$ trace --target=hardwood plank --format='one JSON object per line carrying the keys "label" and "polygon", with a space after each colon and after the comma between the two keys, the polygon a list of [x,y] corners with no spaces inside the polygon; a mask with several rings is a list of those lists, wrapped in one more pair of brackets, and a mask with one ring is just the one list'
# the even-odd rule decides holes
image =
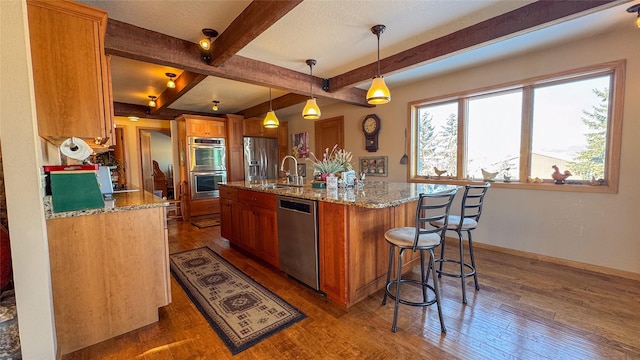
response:
{"label": "hardwood plank", "polygon": [[[201,246],[209,246],[243,271],[305,313],[307,318],[268,338],[236,356],[232,355],[176,282],[171,280],[172,303],[160,309],[158,322],[65,356],[64,359],[125,359],[140,358],[181,359],[260,359],[271,358],[314,359],[531,359],[535,358],[582,359],[640,359],[640,312],[636,311],[639,305],[640,281],[575,268],[480,247],[474,248],[481,290],[475,292],[472,279],[468,279],[468,305],[462,305],[459,279],[444,277],[438,280],[442,288],[444,318],[448,333],[441,334],[437,312],[434,306],[425,309],[400,305],[397,335],[390,332],[394,304],[380,305],[384,293],[380,290],[346,310],[267,264],[255,260],[229,246],[228,242],[220,237],[220,227],[197,229],[188,222],[169,220],[169,248],[171,253]],[[448,243],[446,249],[447,256],[456,256],[457,248]],[[418,278],[419,268],[415,267],[407,275]]]}

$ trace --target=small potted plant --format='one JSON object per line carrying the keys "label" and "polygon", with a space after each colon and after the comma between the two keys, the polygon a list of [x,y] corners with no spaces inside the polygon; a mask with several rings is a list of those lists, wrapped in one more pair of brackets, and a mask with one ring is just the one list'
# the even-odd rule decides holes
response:
{"label": "small potted plant", "polygon": [[329,148],[325,149],[322,159],[318,159],[312,151],[310,154],[312,156],[305,159],[313,163],[314,174],[319,174],[323,182],[328,174],[336,174],[353,169],[351,163],[352,157],[352,153],[343,149],[339,149],[337,143],[329,152]]}

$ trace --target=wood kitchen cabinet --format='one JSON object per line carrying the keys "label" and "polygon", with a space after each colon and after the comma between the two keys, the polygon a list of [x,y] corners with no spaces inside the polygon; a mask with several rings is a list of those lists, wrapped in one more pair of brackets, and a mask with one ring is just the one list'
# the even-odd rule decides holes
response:
{"label": "wood kitchen cabinet", "polygon": [[190,200],[190,216],[197,216],[211,214],[215,214],[220,212],[220,203],[219,198],[213,198],[207,199]]}
{"label": "wood kitchen cabinet", "polygon": [[[320,285],[320,289],[327,294],[328,298],[344,307],[348,307],[374,293],[385,286],[388,267],[389,246],[384,237],[384,233],[390,228],[415,225],[416,200],[393,207],[374,209],[319,201],[318,206]],[[410,271],[419,259],[418,253],[408,251],[403,254],[403,272]]]}
{"label": "wood kitchen cabinet", "polygon": [[[279,266],[277,225],[276,202],[275,195],[247,190],[229,188],[223,185],[221,189],[221,201],[222,205],[221,214],[222,227],[221,232],[222,236],[228,239],[231,244],[267,262],[275,267]],[[237,201],[234,199],[237,193]]]}
{"label": "wood kitchen cabinet", "polygon": [[227,181],[240,181],[244,180],[244,162],[243,139],[243,124],[244,118],[238,115],[228,114],[227,117],[227,155],[228,163],[227,168],[228,172],[227,177]]}
{"label": "wood kitchen cabinet", "polygon": [[193,115],[183,115],[178,119],[182,118],[185,120],[186,128],[186,136],[210,137],[221,138],[227,138],[226,129],[226,119],[222,118],[215,118]]}
{"label": "wood kitchen cabinet", "polygon": [[221,236],[225,238],[235,245],[242,240],[241,235],[241,228],[242,224],[241,219],[241,205],[238,200],[238,189],[230,188],[226,186],[220,186],[220,206],[221,228]]}
{"label": "wood kitchen cabinet", "polygon": [[104,54],[104,41],[107,19],[107,12],[81,4],[69,1],[56,1],[28,0],[27,3],[38,127],[39,135],[56,144],[71,136],[85,138],[113,138],[113,127],[111,82],[109,71],[109,64]]}
{"label": "wood kitchen cabinet", "polygon": [[58,348],[63,355],[158,321],[158,308],[169,304],[171,300],[168,242],[164,206],[53,219],[46,220],[47,225],[53,302],[55,317]]}

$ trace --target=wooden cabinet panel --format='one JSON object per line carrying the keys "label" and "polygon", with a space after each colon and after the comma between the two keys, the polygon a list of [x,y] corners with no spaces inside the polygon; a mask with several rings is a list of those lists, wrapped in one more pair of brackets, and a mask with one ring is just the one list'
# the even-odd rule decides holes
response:
{"label": "wooden cabinet panel", "polygon": [[223,185],[220,192],[221,196],[221,234],[234,245],[276,267],[279,266],[277,225],[276,202],[275,195],[247,190],[235,189]]}
{"label": "wooden cabinet panel", "polygon": [[228,114],[227,117],[227,134],[228,138],[227,145],[230,147],[243,147],[243,126],[244,118],[238,115]]}
{"label": "wooden cabinet panel", "polygon": [[243,147],[229,147],[227,156],[229,164],[228,163],[228,168],[227,181],[242,181],[245,179],[244,174],[244,152]]}
{"label": "wooden cabinet panel", "polygon": [[276,209],[276,202],[275,195],[267,193],[263,193],[254,191],[246,190],[239,190],[239,201],[253,206],[274,210]]}
{"label": "wooden cabinet panel", "polygon": [[[415,225],[415,210],[416,202],[406,203],[395,207],[380,209],[370,209],[353,206],[321,202],[319,204],[319,246],[320,268],[320,288],[327,294],[328,298],[343,306],[348,307],[384,287],[386,282],[389,248],[383,234],[389,229],[394,227]],[[420,257],[412,252],[404,252],[403,272],[410,271]]]}
{"label": "wooden cabinet panel", "polygon": [[268,129],[263,126],[263,118],[251,118],[244,120],[243,132],[244,136],[254,136],[261,137],[278,138],[278,128],[272,128]]}
{"label": "wooden cabinet panel", "polygon": [[220,202],[219,198],[215,198],[211,199],[190,200],[190,216],[198,216],[202,215],[215,214],[220,212]]}
{"label": "wooden cabinet panel", "polygon": [[158,318],[158,307],[167,305],[170,301],[170,288],[168,262],[168,244],[165,229],[164,207],[153,208],[47,220],[52,289],[58,346],[61,353],[65,354],[155,322]]}
{"label": "wooden cabinet panel", "polygon": [[227,134],[226,133],[225,122],[216,120],[195,119],[187,118],[186,123],[186,135],[189,136],[214,137],[217,138],[226,138]]}
{"label": "wooden cabinet panel", "polygon": [[78,3],[63,1],[44,1],[31,0],[27,1],[33,70],[39,135],[57,144],[71,136],[83,138],[112,137],[112,126],[110,80],[107,61],[104,54],[104,36],[106,27],[107,13]]}
{"label": "wooden cabinet panel", "polygon": [[337,303],[345,307],[347,306],[346,259],[346,248],[347,236],[346,232],[347,206],[324,202],[318,202],[319,220],[319,256],[320,278],[320,290],[326,293],[328,298]]}

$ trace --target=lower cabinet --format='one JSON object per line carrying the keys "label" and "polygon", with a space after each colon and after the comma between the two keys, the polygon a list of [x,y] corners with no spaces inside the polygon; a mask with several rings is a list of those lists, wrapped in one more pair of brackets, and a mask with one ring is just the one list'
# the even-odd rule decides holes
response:
{"label": "lower cabinet", "polygon": [[158,308],[171,302],[168,245],[165,224],[165,208],[159,207],[142,209],[47,220],[52,290],[58,348],[62,355],[111,338],[124,333],[158,321]]}
{"label": "lower cabinet", "polygon": [[279,267],[276,204],[275,195],[247,190],[236,189],[221,185],[220,195],[221,235],[233,245],[267,262],[275,267]]}
{"label": "lower cabinet", "polygon": [[202,215],[215,214],[220,212],[220,202],[219,198],[210,199],[190,200],[190,216],[198,216]]}

